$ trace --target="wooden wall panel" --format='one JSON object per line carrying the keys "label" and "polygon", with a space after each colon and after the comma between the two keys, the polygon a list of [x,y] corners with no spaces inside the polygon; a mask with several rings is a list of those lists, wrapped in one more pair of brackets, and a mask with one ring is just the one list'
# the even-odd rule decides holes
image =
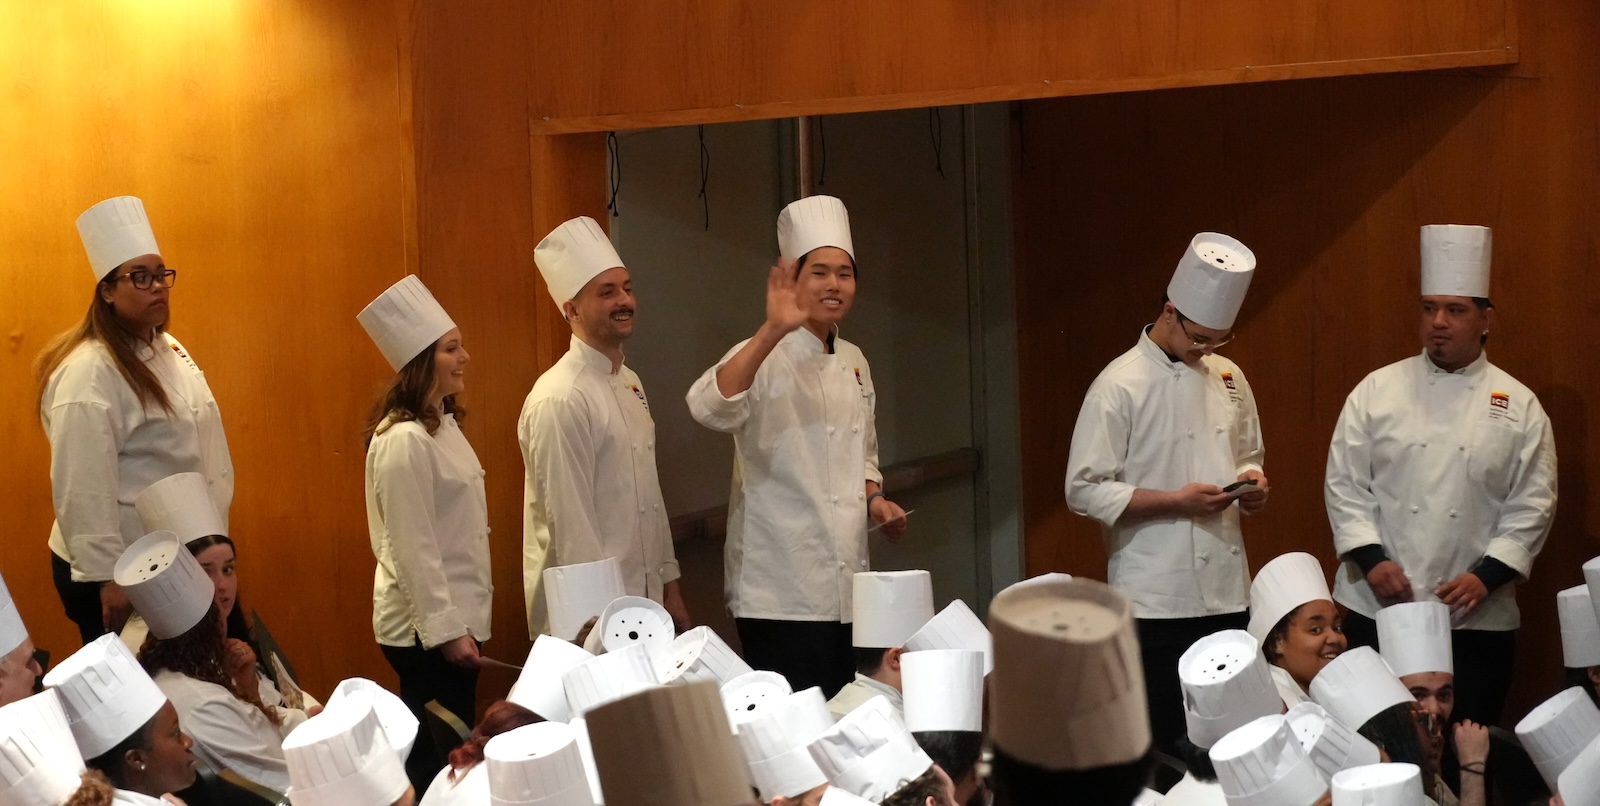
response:
{"label": "wooden wall panel", "polygon": [[1525,613],[1513,707],[1518,713],[1557,689],[1561,662],[1553,599],[1557,590],[1582,582],[1578,564],[1600,552],[1600,480],[1587,471],[1600,450],[1600,436],[1587,422],[1600,413],[1600,370],[1589,355],[1600,255],[1593,219],[1600,199],[1600,60],[1591,44],[1600,33],[1600,8],[1581,0],[1531,0],[1523,4],[1523,59],[1517,77],[1442,73],[1347,78],[1033,102],[1022,105],[1015,196],[1027,560],[1030,573],[1058,569],[1104,578],[1105,555],[1096,525],[1067,511],[1063,491],[1065,463],[1075,416],[1090,381],[1155,317],[1169,273],[1192,233],[1211,228],[1238,236],[1257,253],[1259,268],[1229,353],[1250,378],[1262,412],[1273,497],[1268,511],[1244,524],[1253,568],[1290,549],[1313,551],[1332,569],[1334,558],[1321,492],[1327,443],[1346,394],[1370,370],[1418,351],[1418,226],[1438,222],[1482,223],[1495,228],[1493,295],[1501,317],[1490,358],[1530,386],[1553,416],[1561,467],[1559,515],[1531,582],[1518,592]]}

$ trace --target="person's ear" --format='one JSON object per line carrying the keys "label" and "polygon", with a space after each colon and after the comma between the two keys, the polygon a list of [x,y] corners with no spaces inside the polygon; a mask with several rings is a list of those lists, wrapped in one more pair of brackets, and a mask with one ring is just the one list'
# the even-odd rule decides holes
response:
{"label": "person's ear", "polygon": [[901,656],[905,651],[903,647],[896,647],[886,651],[885,664],[890,670],[897,673],[901,671]]}
{"label": "person's ear", "polygon": [[1590,683],[1600,688],[1600,666],[1591,666],[1586,669],[1586,676]]}
{"label": "person's ear", "polygon": [[143,755],[143,751],[137,748],[132,748],[124,752],[123,760],[125,768],[136,770],[141,772],[145,770],[147,766],[146,760]]}
{"label": "person's ear", "polygon": [[577,309],[573,300],[569,300],[561,304],[561,311],[564,321],[570,322],[577,317]]}

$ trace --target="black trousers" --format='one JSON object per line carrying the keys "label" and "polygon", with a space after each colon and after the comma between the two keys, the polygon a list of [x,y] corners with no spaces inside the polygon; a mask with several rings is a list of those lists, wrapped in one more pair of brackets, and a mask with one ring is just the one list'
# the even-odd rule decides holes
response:
{"label": "black trousers", "polygon": [[[1489,726],[1499,725],[1513,676],[1516,631],[1500,631],[1456,629],[1451,632],[1455,695],[1452,723],[1467,719]],[[1376,621],[1355,612],[1349,612],[1344,619],[1344,631],[1350,647],[1367,646],[1379,648]]]}
{"label": "black trousers", "polygon": [[1137,619],[1136,624],[1146,685],[1146,695],[1154,745],[1157,750],[1172,755],[1176,752],[1175,741],[1187,734],[1178,666],[1182,654],[1197,641],[1216,632],[1231,629],[1245,629],[1248,623],[1248,612],[1203,617],[1174,619]]}
{"label": "black trousers", "polygon": [[777,672],[785,677],[796,692],[815,686],[821,688],[825,698],[830,698],[854,679],[854,661],[852,641],[852,625],[838,622],[813,622],[738,618],[735,622],[745,661],[754,669]]}
{"label": "black trousers", "polygon": [[51,555],[53,582],[63,605],[66,616],[77,625],[83,644],[87,644],[109,631],[104,626],[100,596],[101,582],[78,582],[72,580],[70,563],[56,555],[52,550]]}
{"label": "black trousers", "polygon": [[429,784],[447,761],[445,752],[434,743],[425,714],[426,703],[436,700],[470,727],[475,725],[476,689],[479,670],[462,668],[448,662],[440,649],[424,649],[417,638],[417,643],[408,647],[379,646],[384,657],[397,674],[400,682],[399,696],[421,723],[414,746],[405,764],[407,775],[416,790],[417,799],[419,803]]}

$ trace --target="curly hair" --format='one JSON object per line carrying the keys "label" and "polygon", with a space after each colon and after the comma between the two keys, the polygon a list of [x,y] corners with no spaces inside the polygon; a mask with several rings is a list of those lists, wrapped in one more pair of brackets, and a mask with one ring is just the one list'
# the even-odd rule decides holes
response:
{"label": "curly hair", "polygon": [[80,785],[62,806],[112,806],[115,796],[115,788],[100,771],[91,769],[82,774]]}
{"label": "curly hair", "polygon": [[373,438],[394,424],[411,421],[422,422],[430,436],[438,431],[443,414],[453,414],[458,422],[465,419],[466,411],[457,404],[454,395],[446,396],[441,404],[442,412],[427,404],[436,384],[435,367],[437,340],[403,366],[371,408],[364,434],[364,445],[369,446]]}
{"label": "curly hair", "polygon": [[484,760],[484,748],[491,738],[521,727],[545,721],[542,717],[524,707],[506,700],[501,700],[489,705],[484,715],[465,742],[448,755],[451,783],[458,783],[472,767]]}
{"label": "curly hair", "polygon": [[881,802],[882,806],[923,806],[930,797],[937,803],[948,803],[944,790],[944,783],[939,779],[934,765],[930,767],[918,777],[906,783],[889,797]]}
{"label": "curly hair", "polygon": [[1282,617],[1272,628],[1262,642],[1262,648],[1265,658],[1270,665],[1279,666],[1282,658],[1281,645],[1287,638],[1291,624],[1303,608],[1303,604],[1297,606]]}
{"label": "curly hair", "polygon": [[168,670],[199,680],[221,686],[242,701],[249,703],[263,713],[273,726],[282,726],[282,721],[276,711],[263,703],[257,687],[249,686],[242,690],[226,671],[224,664],[226,635],[220,613],[213,601],[202,619],[181,636],[169,639],[158,638],[153,632],[148,635],[138,654],[141,665],[152,676],[163,670]]}

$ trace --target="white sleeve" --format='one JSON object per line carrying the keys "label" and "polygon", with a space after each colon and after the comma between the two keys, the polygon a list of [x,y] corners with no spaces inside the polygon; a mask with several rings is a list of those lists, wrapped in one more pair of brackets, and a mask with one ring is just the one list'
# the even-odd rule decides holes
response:
{"label": "white sleeve", "polygon": [[[604,560],[603,545],[595,499],[595,451],[588,414],[584,407],[566,398],[547,398],[531,404],[520,425],[525,462],[533,480],[536,499],[529,504],[544,509],[550,527],[548,555],[552,554],[560,565]],[[525,574],[538,574],[542,569],[525,566]]]}
{"label": "white sleeve", "polygon": [[414,625],[425,648],[431,649],[470,632],[451,598],[437,537],[437,521],[434,505],[434,479],[427,434],[411,429],[392,430],[373,440],[374,460],[371,480],[381,514],[383,537],[395,568],[398,586],[411,608]]}
{"label": "white sleeve", "polygon": [[762,377],[766,362],[758,370],[750,388],[730,397],[724,396],[719,389],[716,374],[749,340],[734,347],[716,364],[704,372],[695,382],[686,394],[686,400],[693,418],[702,425],[713,430],[730,433],[741,430],[751,414],[753,394]]}
{"label": "white sleeve", "polygon": [[864,481],[872,481],[881,485],[883,478],[879,462],[879,447],[875,416],[876,398],[875,387],[872,383],[870,369],[863,358],[863,371],[868,392],[868,409],[864,424],[864,456],[865,460]]}
{"label": "white sleeve", "polygon": [[1069,507],[1075,513],[1092,518],[1107,526],[1115,524],[1131,500],[1136,486],[1123,481],[1131,427],[1125,413],[1104,392],[1091,388],[1080,411],[1071,442],[1066,479],[1066,496]]}
{"label": "white sleeve", "polygon": [[[118,458],[125,439],[108,401],[89,394],[80,394],[50,406],[44,416],[51,453],[51,478],[54,508],[58,525],[72,559],[73,579],[80,581],[111,581],[114,567],[124,548],[118,502],[119,472]],[[87,368],[65,367],[62,372],[87,372]],[[59,378],[57,388],[74,381]],[[92,379],[75,379],[87,383]]]}
{"label": "white sleeve", "polygon": [[206,698],[187,713],[182,714],[182,729],[213,759],[244,777],[276,792],[288,791],[289,779],[279,736],[265,716],[248,703],[229,695]]}
{"label": "white sleeve", "polygon": [[1237,432],[1237,440],[1235,444],[1236,476],[1241,475],[1250,470],[1264,472],[1264,443],[1261,432],[1258,410],[1250,384],[1240,372],[1237,376],[1242,398],[1239,415],[1242,421]]}
{"label": "white sleeve", "polygon": [[1527,425],[1515,458],[1516,464],[1509,495],[1502,505],[1486,554],[1504,563],[1525,579],[1531,574],[1532,565],[1550,531],[1557,503],[1557,465],[1553,431],[1548,417],[1537,400],[1533,398],[1526,413]]}
{"label": "white sleeve", "polygon": [[1325,473],[1325,505],[1334,538],[1336,554],[1342,556],[1353,550],[1369,545],[1382,545],[1378,527],[1378,501],[1372,488],[1374,475],[1371,456],[1372,436],[1369,429],[1365,401],[1368,384],[1365,380],[1348,397],[1333,431]]}

